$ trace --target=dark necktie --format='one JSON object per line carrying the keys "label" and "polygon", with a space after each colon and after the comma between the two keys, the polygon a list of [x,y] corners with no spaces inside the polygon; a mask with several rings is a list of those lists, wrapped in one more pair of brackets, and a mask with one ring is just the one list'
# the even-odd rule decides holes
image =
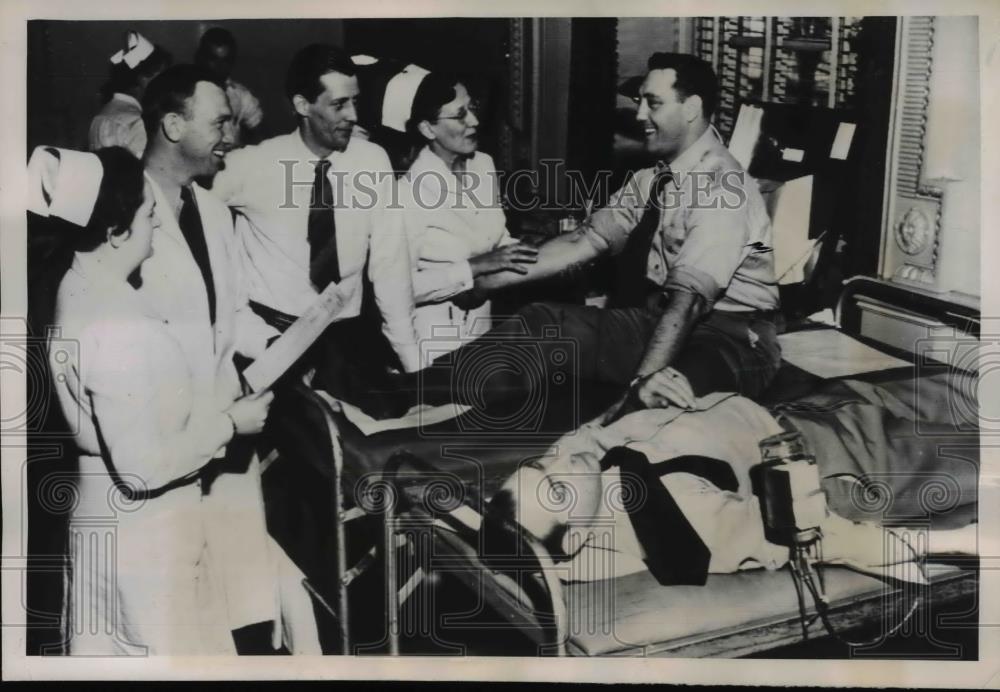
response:
{"label": "dark necktie", "polygon": [[340,275],[336,239],[333,190],[327,174],[331,165],[329,160],[320,160],[316,166],[310,206],[307,235],[310,246],[310,279],[317,290],[322,291],[332,282],[340,282]]}
{"label": "dark necktie", "polygon": [[182,187],[180,194],[182,203],[178,219],[178,224],[204,280],[207,294],[210,320],[214,326],[216,318],[216,298],[206,239],[199,212],[190,187]]}
{"label": "dark necktie", "polygon": [[601,463],[603,469],[618,466],[621,474],[622,498],[638,540],[646,555],[645,561],[649,570],[661,585],[683,584],[702,585],[706,582],[711,555],[710,551],[698,535],[661,481],[661,477],[669,473],[686,472],[705,478],[723,490],[737,491],[738,482],[729,464],[720,460],[694,456],[685,456],[652,465],[643,453],[624,447],[617,447],[608,451]]}
{"label": "dark necktie", "polygon": [[647,273],[648,259],[654,237],[660,224],[661,210],[659,198],[665,185],[674,179],[671,171],[668,167],[655,173],[650,188],[649,198],[639,222],[630,234],[622,251],[617,260],[617,271],[618,283],[614,303],[616,307],[636,307],[645,304],[647,289]]}

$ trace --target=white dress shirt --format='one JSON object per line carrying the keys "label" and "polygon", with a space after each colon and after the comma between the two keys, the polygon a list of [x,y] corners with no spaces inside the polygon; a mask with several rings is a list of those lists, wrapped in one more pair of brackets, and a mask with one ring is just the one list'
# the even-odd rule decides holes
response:
{"label": "white dress shirt", "polygon": [[[301,315],[315,300],[319,292],[310,280],[310,248],[308,240],[308,216],[317,159],[296,131],[229,153],[224,170],[217,174],[212,188],[216,195],[243,214],[236,222],[251,300],[292,315]],[[413,321],[414,304],[409,255],[395,181],[388,157],[380,146],[352,137],[345,151],[330,154],[331,167],[328,174],[334,192],[337,251],[341,280],[351,297],[333,321],[359,316],[362,302],[362,272],[370,253],[369,271],[377,303],[384,320],[384,332],[407,372],[419,369],[419,357]]]}

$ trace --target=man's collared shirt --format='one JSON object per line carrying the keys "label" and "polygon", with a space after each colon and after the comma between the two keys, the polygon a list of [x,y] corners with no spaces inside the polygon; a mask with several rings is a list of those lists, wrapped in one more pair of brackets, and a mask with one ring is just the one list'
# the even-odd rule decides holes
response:
{"label": "man's collared shirt", "polygon": [[[710,127],[669,165],[675,179],[666,185],[659,199],[661,210],[658,230],[653,239],[647,265],[647,278],[666,289],[689,291],[702,296],[710,307],[726,311],[775,310],[778,306],[778,292],[774,269],[771,223],[756,183],[730,154]],[[629,236],[643,215],[654,176],[661,166],[639,170],[612,196],[607,206],[591,215],[586,224],[615,255],[622,251]]]}
{"label": "man's collared shirt", "polygon": [[[298,130],[228,154],[225,169],[216,176],[212,191],[244,215],[236,220],[251,299],[268,307],[299,316],[315,301],[318,292],[309,279],[310,253],[307,228],[317,156],[307,149]],[[327,156],[332,165],[329,174],[334,193],[337,253],[342,282],[350,297],[336,320],[354,317],[360,313],[362,298],[362,273],[370,253],[370,273],[376,300],[385,322],[384,332],[407,370],[419,369],[419,358],[413,321],[414,306],[409,255],[391,165],[383,149],[367,141],[352,137],[346,149]]]}

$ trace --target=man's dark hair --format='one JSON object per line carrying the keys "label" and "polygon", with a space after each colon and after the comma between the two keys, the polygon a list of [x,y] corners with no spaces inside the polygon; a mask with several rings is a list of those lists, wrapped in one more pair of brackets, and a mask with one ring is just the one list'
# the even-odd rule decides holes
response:
{"label": "man's dark hair", "polygon": [[151,81],[147,87],[142,99],[143,121],[148,137],[152,140],[164,117],[169,113],[187,114],[187,101],[193,96],[198,82],[208,82],[221,86],[212,73],[201,67],[188,64],[174,65],[164,71]]}
{"label": "man's dark hair", "polygon": [[222,46],[230,48],[235,56],[237,49],[237,45],[233,34],[229,31],[220,27],[214,27],[207,30],[201,37],[196,53],[196,61],[206,55],[210,47],[217,46]]}
{"label": "man's dark hair", "polygon": [[311,44],[298,52],[293,58],[287,71],[285,89],[289,102],[297,94],[301,95],[312,104],[324,88],[319,79],[324,75],[333,72],[340,73],[350,77],[356,75],[356,68],[349,55],[341,48],[327,44]]}
{"label": "man's dark hair", "polygon": [[718,101],[718,82],[715,72],[709,63],[695,56],[688,54],[657,52],[650,57],[647,65],[649,70],[673,69],[677,75],[673,87],[681,99],[696,95],[701,98],[703,114],[707,121],[715,111]]}

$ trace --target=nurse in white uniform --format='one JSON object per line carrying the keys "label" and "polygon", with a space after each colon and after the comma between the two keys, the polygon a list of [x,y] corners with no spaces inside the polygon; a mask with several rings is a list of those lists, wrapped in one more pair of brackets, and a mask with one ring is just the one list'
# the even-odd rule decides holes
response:
{"label": "nurse in white uniform", "polygon": [[535,261],[537,249],[514,240],[507,229],[494,163],[489,155],[479,151],[477,105],[471,98],[465,85],[456,79],[410,66],[387,84],[383,108],[383,123],[400,130],[404,127],[423,145],[401,182],[400,199],[405,208],[407,234],[413,260],[413,284],[417,304],[415,324],[423,344],[421,350],[433,358],[487,332],[492,324],[490,302],[471,290],[476,276],[504,271],[525,272],[524,266]]}
{"label": "nurse in white uniform", "polygon": [[[237,436],[254,435],[262,429],[272,396],[269,392],[245,397],[217,410],[195,400],[198,392],[181,348],[160,315],[127,280],[152,253],[152,236],[159,231],[154,198],[139,161],[122,148],[105,149],[94,154],[38,147],[29,162],[29,212],[62,220],[74,257],[57,293],[55,323],[62,341],[50,343],[50,364],[60,405],[68,421],[73,421],[80,469],[70,520],[69,545],[71,575],[67,582],[65,632],[70,654],[96,655],[236,654],[233,632],[245,624],[231,619],[233,598],[224,575],[229,567],[226,532],[260,532],[264,549],[258,566],[268,576],[265,590],[253,596],[273,605],[274,621],[281,626],[286,594],[278,585],[289,564],[278,546],[268,541],[260,506],[259,479],[246,484],[247,494],[238,500],[248,518],[260,514],[261,520],[221,526],[211,491],[210,470],[218,468],[220,453]],[[76,342],[78,357],[69,357],[59,343]]]}

